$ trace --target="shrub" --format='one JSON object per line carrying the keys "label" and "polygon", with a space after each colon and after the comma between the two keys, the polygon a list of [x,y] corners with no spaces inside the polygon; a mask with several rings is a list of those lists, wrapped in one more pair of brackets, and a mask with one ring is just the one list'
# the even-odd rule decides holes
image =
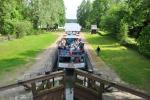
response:
{"label": "shrub", "polygon": [[126,9],[126,5],[121,4],[117,6],[115,5],[114,5],[108,10],[106,15],[104,15],[101,19],[101,27],[105,30],[107,30],[107,32],[117,39],[122,43],[124,43],[128,33],[128,25],[124,20],[124,18],[128,12]]}
{"label": "shrub", "polygon": [[29,21],[16,21],[15,23],[14,21],[14,26],[16,37],[16,38],[20,38],[26,35],[28,35],[32,34],[32,28],[33,30],[32,25]]}
{"label": "shrub", "polygon": [[150,58],[150,25],[146,27],[142,30],[141,35],[138,39],[139,48],[139,52],[146,56]]}
{"label": "shrub", "polygon": [[11,25],[13,24],[9,22],[5,22],[2,29],[4,35],[12,34],[14,29],[13,25]]}
{"label": "shrub", "polygon": [[117,39],[120,40],[121,45],[122,44],[126,44],[126,43],[128,36],[128,24],[126,23],[122,20],[121,19],[120,26],[120,31],[117,35]]}
{"label": "shrub", "polygon": [[8,40],[10,40],[10,34],[13,34],[14,28],[12,23],[8,21],[6,21],[1,28],[0,32],[4,35],[7,35],[8,36]]}
{"label": "shrub", "polygon": [[116,37],[115,34],[116,36],[116,33],[120,32],[118,31],[119,29],[119,24],[116,17],[115,16],[105,15],[107,16],[103,16],[101,20],[101,26],[105,31],[106,29],[109,34],[112,34],[113,37]]}

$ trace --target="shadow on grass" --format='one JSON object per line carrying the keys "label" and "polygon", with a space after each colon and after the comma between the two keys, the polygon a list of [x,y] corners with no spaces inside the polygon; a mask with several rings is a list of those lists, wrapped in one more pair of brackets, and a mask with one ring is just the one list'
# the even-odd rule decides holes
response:
{"label": "shadow on grass", "polygon": [[0,74],[3,72],[8,72],[16,68],[17,68],[17,66],[21,65],[26,63],[26,60],[22,58],[9,58],[11,59],[6,59],[0,60],[0,68],[1,72],[0,70],[1,73]]}
{"label": "shadow on grass", "polygon": [[37,50],[29,50],[25,52],[19,54],[19,55],[29,58],[27,57],[31,58],[29,57],[34,57],[38,54],[44,50],[45,49],[39,49]]}
{"label": "shadow on grass", "polygon": [[21,67],[21,65],[23,65],[31,61],[33,61],[33,60],[37,54],[38,54],[43,50],[41,49],[37,50],[31,51],[33,50],[31,50],[18,54],[17,57],[5,59],[0,60],[0,74],[7,72],[9,72],[16,69]]}
{"label": "shadow on grass", "polygon": [[[90,35],[92,36],[88,36],[88,38],[86,38],[88,42],[92,43],[90,44],[98,45],[102,45],[100,44],[105,45],[109,45],[117,42],[115,41],[117,40],[115,40],[109,36],[108,35],[101,37],[103,36],[95,35]],[[110,41],[107,40],[113,40],[113,42],[111,44]]]}

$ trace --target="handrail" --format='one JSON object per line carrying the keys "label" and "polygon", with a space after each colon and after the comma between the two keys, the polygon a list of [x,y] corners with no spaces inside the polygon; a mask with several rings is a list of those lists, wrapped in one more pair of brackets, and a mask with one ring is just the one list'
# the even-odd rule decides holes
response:
{"label": "handrail", "polygon": [[134,89],[130,87],[128,87],[122,84],[110,81],[111,80],[107,80],[99,76],[92,73],[87,72],[82,70],[77,69],[76,68],[74,73],[77,75],[85,76],[85,77],[99,82],[105,85],[109,85],[123,91],[130,93],[143,98],[148,99],[150,98],[150,94],[142,92],[138,90]]}
{"label": "handrail", "polygon": [[31,83],[36,81],[40,81],[48,79],[55,77],[61,76],[65,76],[64,72],[62,71],[56,71],[58,72],[54,72],[48,75],[41,76],[33,79],[25,80],[21,81],[23,80],[16,82],[18,83],[15,83],[8,85],[0,87],[0,91],[3,91],[7,89],[13,88],[24,85],[24,84]]}
{"label": "handrail", "polygon": [[[130,93],[143,98],[148,99],[150,98],[150,94],[145,93],[138,90],[134,89],[130,87],[128,87],[119,83],[116,83],[109,80],[107,80],[99,76],[92,73],[77,69],[76,68],[74,73],[77,77],[77,75],[82,76],[86,78],[91,79],[100,83],[102,86],[109,85],[112,87],[114,87],[120,90]],[[65,75],[64,71],[56,71],[58,72],[54,72],[48,75],[42,76],[32,79],[21,81],[19,81],[16,83],[1,87],[0,86],[0,91],[6,90],[7,89],[14,88],[20,86],[22,86],[26,84],[31,83],[31,84],[37,82],[35,81],[40,81],[47,80],[53,78],[62,76],[65,77]],[[104,90],[101,91],[101,96],[103,92],[104,94]],[[99,88],[103,89],[105,88],[101,87]]]}

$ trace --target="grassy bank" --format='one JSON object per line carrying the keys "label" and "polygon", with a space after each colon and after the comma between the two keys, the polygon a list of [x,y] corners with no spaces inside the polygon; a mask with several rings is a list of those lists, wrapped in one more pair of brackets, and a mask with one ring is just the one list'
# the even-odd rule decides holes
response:
{"label": "grassy bank", "polygon": [[30,62],[34,61],[34,57],[40,52],[56,40],[57,36],[57,34],[51,33],[44,33],[46,34],[35,35],[27,36],[23,38],[5,42],[0,42],[0,78],[2,78],[5,73],[8,73],[20,68],[24,65]]}
{"label": "grassy bank", "polygon": [[86,34],[85,36],[88,42],[92,45],[95,50],[98,45],[99,45],[101,49],[101,52],[100,57],[105,61],[108,66],[113,68],[118,74],[121,78],[122,80],[139,88],[141,88],[149,92],[150,92],[150,60],[145,58],[135,51],[132,50],[120,45],[117,41],[112,38],[108,36],[102,36],[95,34],[97,35]]}

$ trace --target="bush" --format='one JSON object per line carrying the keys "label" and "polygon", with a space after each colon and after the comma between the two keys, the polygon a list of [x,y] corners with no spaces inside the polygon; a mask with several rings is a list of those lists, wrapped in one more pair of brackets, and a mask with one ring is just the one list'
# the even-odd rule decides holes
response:
{"label": "bush", "polygon": [[12,34],[14,29],[13,25],[11,25],[13,24],[9,22],[5,22],[2,29],[3,32],[1,32],[5,35]]}
{"label": "bush", "polygon": [[127,36],[128,32],[128,25],[124,20],[124,16],[129,13],[126,11],[126,6],[122,4],[121,6],[121,4],[117,6],[116,5],[112,6],[107,12],[107,14],[102,17],[101,20],[101,27],[105,30],[107,30],[107,32],[117,39],[122,43],[124,42]]}
{"label": "bush", "polygon": [[1,26],[0,31],[1,34],[3,35],[7,35],[8,36],[8,40],[10,40],[10,34],[13,34],[14,28],[12,23],[8,21],[4,21],[6,22]]}
{"label": "bush", "polygon": [[128,36],[128,24],[126,23],[122,20],[121,19],[120,26],[120,31],[117,35],[117,39],[120,40],[121,45],[122,44],[126,44],[126,43]]}
{"label": "bush", "polygon": [[14,26],[16,37],[16,38],[20,38],[26,35],[28,35],[32,34],[32,28],[33,30],[32,24],[28,21],[16,21],[15,23],[14,21]]}
{"label": "bush", "polygon": [[150,25],[146,27],[142,30],[141,35],[138,39],[139,48],[139,52],[146,56],[150,58]]}
{"label": "bush", "polygon": [[118,33],[118,26],[117,19],[113,16],[112,16],[106,15],[108,16],[103,16],[101,20],[101,26],[105,31],[106,29],[109,34],[113,34],[111,35],[115,37],[115,34]]}

